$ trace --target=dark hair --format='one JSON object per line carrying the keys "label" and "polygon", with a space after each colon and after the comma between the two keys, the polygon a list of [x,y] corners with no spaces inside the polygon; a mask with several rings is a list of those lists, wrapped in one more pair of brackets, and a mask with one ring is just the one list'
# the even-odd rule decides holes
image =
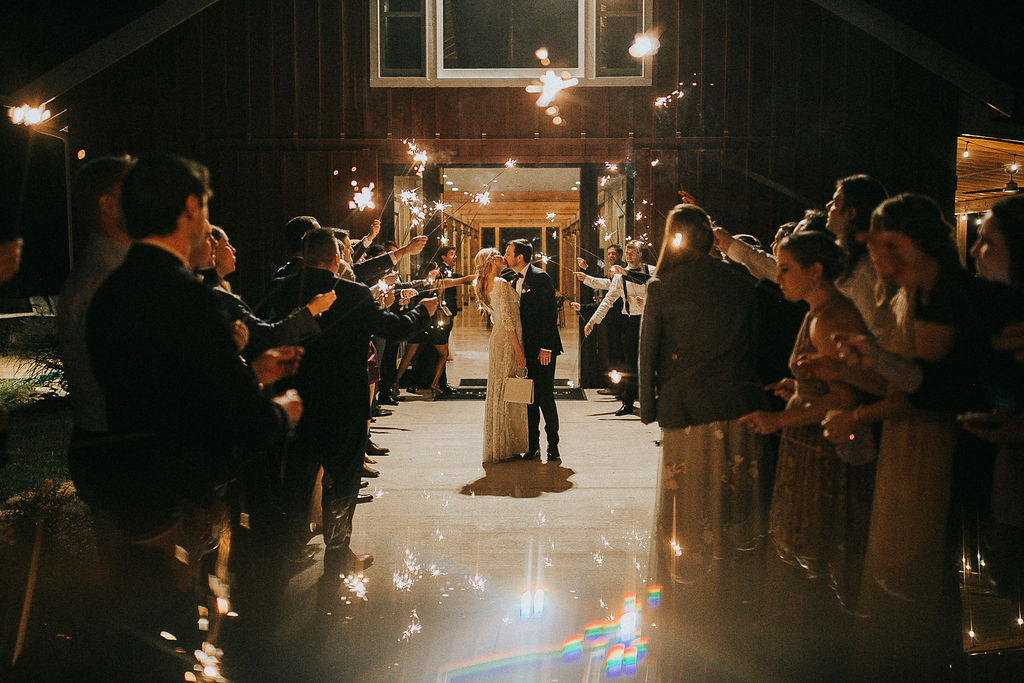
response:
{"label": "dark hair", "polygon": [[803,268],[807,268],[818,262],[822,265],[822,279],[832,282],[843,272],[847,256],[833,234],[823,231],[811,230],[794,233],[781,240],[778,247],[779,251],[786,250]]}
{"label": "dark hair", "polygon": [[607,253],[609,249],[613,249],[617,250],[617,251],[620,256],[624,253],[622,247],[616,243],[607,245],[604,249],[604,254],[607,259]]}
{"label": "dark hair", "polygon": [[128,155],[120,156],[104,156],[91,161],[83,166],[77,173],[73,188],[73,215],[77,225],[92,232],[97,227],[99,202],[100,198],[112,194],[123,182],[128,172],[134,163],[134,159]]}
{"label": "dark hair", "polygon": [[349,230],[345,228],[329,228],[332,232],[336,239],[341,240],[345,238],[351,239],[351,234]]}
{"label": "dark hair", "polygon": [[382,244],[386,250],[391,250],[392,248],[397,249],[398,247],[397,242],[393,240],[387,240]]}
{"label": "dark hair", "polygon": [[945,221],[939,207],[930,197],[912,193],[904,193],[887,200],[878,206],[872,215],[870,224],[872,232],[890,231],[906,235],[923,253],[941,262],[956,263],[959,259],[951,225]]}
{"label": "dark hair", "polygon": [[457,247],[450,245],[448,246],[443,246],[438,250],[437,255],[439,259],[447,255],[451,251],[455,251]]}
{"label": "dark hair", "polygon": [[308,216],[295,216],[286,223],[285,232],[286,247],[291,255],[298,252],[303,249],[303,238],[307,232],[318,227],[318,223],[315,218]]}
{"label": "dark hair", "polygon": [[677,266],[702,255],[707,255],[714,241],[714,237],[710,218],[702,208],[693,204],[677,204],[667,216],[657,268],[658,276],[662,277]]}
{"label": "dark hair", "polygon": [[188,197],[195,196],[204,204],[212,194],[209,183],[210,175],[206,167],[195,161],[171,154],[140,158],[125,176],[122,193],[122,203],[126,218],[128,235],[135,239],[157,236],[169,235],[175,231],[179,217],[185,209]]}
{"label": "dark hair", "polygon": [[628,240],[625,245],[626,249],[632,248],[636,249],[640,257],[641,265],[643,268],[649,261],[647,244],[641,240]]}
{"label": "dark hair", "polygon": [[[827,213],[823,211],[814,209],[806,209],[803,217],[800,221],[804,223],[802,230],[811,230],[826,231],[827,219]],[[794,229],[799,223],[794,224]]]}
{"label": "dark hair", "polygon": [[303,239],[302,249],[306,266],[323,266],[331,263],[338,252],[338,243],[333,230],[329,228],[315,228],[306,233]]}
{"label": "dark hair", "polygon": [[1011,284],[1019,287],[1024,285],[1024,195],[1000,200],[991,206],[990,211],[1007,246],[1010,261],[1009,268]]}
{"label": "dark hair", "polygon": [[383,245],[377,244],[372,244],[366,250],[365,254],[367,259],[371,259],[384,253],[387,251]]}
{"label": "dark hair", "polygon": [[211,231],[215,240],[219,242],[223,239],[227,239],[227,235],[221,227],[213,225],[211,225]]}
{"label": "dark hair", "polygon": [[507,243],[513,245],[514,253],[523,257],[525,262],[529,263],[533,256],[534,250],[532,245],[529,240],[523,239],[515,239]]}
{"label": "dark hair", "polygon": [[842,246],[848,254],[846,273],[850,272],[867,253],[867,246],[858,237],[870,229],[872,212],[888,197],[888,192],[880,182],[865,174],[856,174],[841,179],[836,182],[836,188],[843,193],[844,208],[852,207],[856,210],[847,232],[842,238]]}

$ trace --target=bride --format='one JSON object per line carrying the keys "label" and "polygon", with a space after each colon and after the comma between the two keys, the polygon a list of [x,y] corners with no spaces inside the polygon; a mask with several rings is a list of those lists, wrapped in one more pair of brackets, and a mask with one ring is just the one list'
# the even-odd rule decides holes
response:
{"label": "bride", "polygon": [[528,448],[527,419],[526,404],[504,402],[505,382],[519,369],[526,369],[526,358],[523,350],[519,302],[519,296],[513,286],[498,276],[506,266],[503,256],[495,248],[484,248],[476,254],[474,261],[477,277],[475,285],[478,299],[492,316],[493,327],[488,346],[489,358],[485,412],[483,463],[503,462],[514,459]]}

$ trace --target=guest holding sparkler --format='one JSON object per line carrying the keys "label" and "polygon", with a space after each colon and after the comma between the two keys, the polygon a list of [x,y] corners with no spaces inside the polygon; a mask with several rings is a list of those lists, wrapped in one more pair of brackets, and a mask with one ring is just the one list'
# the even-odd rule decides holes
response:
{"label": "guest holding sparkler", "polygon": [[646,299],[647,282],[655,269],[646,264],[644,257],[645,245],[639,241],[629,241],[626,246],[625,253],[628,269],[615,275],[612,279],[608,292],[591,318],[584,327],[584,333],[588,338],[595,326],[605,319],[615,302],[621,298],[622,306],[620,336],[624,362],[622,404],[615,414],[619,416],[632,415],[637,394],[637,360],[640,331],[640,322]]}
{"label": "guest holding sparkler", "polygon": [[645,424],[657,420],[662,428],[662,460],[656,513],[659,577],[674,583],[691,583],[710,570],[714,560],[727,557],[730,550],[754,547],[760,539],[761,490],[759,472],[763,438],[744,429],[737,418],[766,404],[757,374],[754,325],[756,301],[753,281],[727,264],[709,255],[713,239],[710,220],[704,210],[692,204],[676,206],[669,214],[655,277],[648,282],[640,336],[639,363],[640,417]]}

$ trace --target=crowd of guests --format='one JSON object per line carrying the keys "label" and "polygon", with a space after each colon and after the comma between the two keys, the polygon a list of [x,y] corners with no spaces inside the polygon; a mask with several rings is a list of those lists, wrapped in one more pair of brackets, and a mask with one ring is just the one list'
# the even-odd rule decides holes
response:
{"label": "crowd of guests", "polygon": [[[1019,598],[1024,564],[1024,452],[1024,197],[1001,200],[986,215],[970,253],[977,275],[970,274],[959,260],[953,230],[933,200],[909,193],[890,198],[880,183],[862,175],[840,179],[826,213],[814,211],[780,227],[769,250],[749,235],[730,235],[695,205],[679,205],[669,214],[656,268],[647,263],[642,242],[607,248],[607,272],[589,272],[581,259],[577,279],[600,294],[585,307],[584,335],[606,325],[611,361],[620,378],[603,391],[620,395],[620,416],[639,410],[642,421],[660,423],[662,455],[656,511],[657,574],[668,584],[694,584],[731,552],[757,547],[767,534],[780,560],[828,583],[848,611],[866,615],[882,600],[934,601],[967,560],[948,532],[951,509],[991,520],[983,542],[993,588]],[[165,154],[148,158],[108,157],[87,164],[76,179],[74,215],[90,239],[61,292],[57,322],[75,416],[69,465],[77,490],[93,513],[97,541],[120,605],[119,629],[194,631],[196,603],[209,597],[214,612],[230,599],[246,602],[257,623],[272,631],[283,580],[315,560],[309,540],[318,529],[325,543],[319,603],[327,612],[346,578],[367,569],[374,559],[350,548],[356,505],[374,500],[361,492],[376,457],[388,453],[370,440],[370,422],[399,400],[399,387],[417,350],[436,354],[419,364],[422,386],[438,397],[450,390],[444,377],[458,285],[474,279],[455,272],[456,250],[443,247],[420,281],[400,282],[395,265],[425,248],[426,237],[376,246],[379,221],[355,245],[346,230],[322,227],[312,216],[295,216],[283,229],[290,258],[254,306],[232,289],[237,254],[225,229],[209,225],[210,176],[205,166]],[[142,674],[180,663],[139,658]],[[398,343],[408,340],[408,351],[399,363]],[[987,460],[981,441],[995,443]],[[978,439],[965,449],[965,430]]]}
{"label": "crowd of guests", "polygon": [[[403,246],[374,244],[380,221],[354,246],[346,230],[325,228],[309,215],[293,218],[284,229],[290,260],[276,272],[262,298],[252,307],[230,284],[238,256],[225,229],[209,224],[210,176],[200,163],[171,155],[100,158],[81,168],[75,187],[75,221],[90,238],[60,294],[57,324],[75,417],[68,465],[80,497],[89,505],[109,589],[120,607],[114,619],[104,622],[110,642],[163,631],[207,641],[193,644],[215,661],[219,627],[197,632],[195,614],[212,623],[234,603],[244,602],[250,630],[272,633],[285,581],[316,561],[312,535],[322,531],[325,549],[317,603],[325,613],[334,609],[347,581],[373,564],[373,555],[355,553],[350,546],[356,505],[374,500],[360,490],[381,473],[369,466],[389,451],[370,441],[370,420],[387,414],[373,399],[393,404],[397,342],[421,335],[442,352],[432,386],[438,388],[448,338],[437,327],[450,327],[454,299],[450,298],[443,318],[436,293],[467,280],[454,274],[454,252],[445,249],[424,280],[401,283],[396,267],[403,258],[421,253],[428,239],[419,236]],[[122,664],[143,678],[180,677],[180,661],[158,649]],[[390,376],[377,393],[383,369],[378,348],[390,349]]]}
{"label": "crowd of guests", "polygon": [[[985,567],[982,578],[992,590],[1020,601],[1024,566],[1024,451],[1024,196],[1000,200],[985,214],[970,253],[976,275],[960,262],[954,231],[933,199],[913,193],[889,197],[880,182],[859,174],[838,181],[826,215],[810,211],[799,221],[781,226],[770,251],[714,225],[704,209],[680,204],[669,214],[655,274],[646,284],[638,357],[640,417],[662,426],[662,457],[656,513],[657,575],[667,584],[696,584],[740,550],[756,548],[765,536],[781,562],[831,588],[846,612],[860,617],[896,609],[912,610],[956,600],[957,573]],[[971,520],[969,542],[965,544],[961,519]]]}

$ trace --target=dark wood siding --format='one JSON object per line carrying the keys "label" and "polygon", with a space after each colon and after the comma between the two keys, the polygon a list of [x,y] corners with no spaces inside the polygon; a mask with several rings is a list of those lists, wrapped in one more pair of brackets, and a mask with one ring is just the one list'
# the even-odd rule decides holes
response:
{"label": "dark wood siding", "polygon": [[[650,88],[578,87],[565,92],[558,103],[567,124],[556,128],[521,88],[369,88],[369,3],[364,0],[224,0],[61,98],[73,137],[92,157],[105,152],[172,150],[199,158],[211,167],[215,181],[214,220],[229,230],[241,249],[241,271],[246,288],[258,289],[271,266],[284,258],[280,228],[291,214],[315,214],[326,223],[350,225],[358,235],[371,215],[349,216],[350,181],[390,186],[378,173],[382,165],[407,163],[401,138],[418,138],[438,162],[466,164],[503,162],[580,164],[630,160],[635,163],[637,207],[647,210],[637,229],[657,239],[661,221],[682,188],[693,195],[723,226],[769,239],[778,223],[798,217],[808,203],[823,206],[837,177],[858,171],[875,175],[893,191],[916,190],[931,194],[952,209],[958,94],[952,87],[812,3],[801,0],[704,0],[656,1],[652,11],[662,39]],[[679,88],[686,94],[667,108],[654,108],[654,99]]]}

